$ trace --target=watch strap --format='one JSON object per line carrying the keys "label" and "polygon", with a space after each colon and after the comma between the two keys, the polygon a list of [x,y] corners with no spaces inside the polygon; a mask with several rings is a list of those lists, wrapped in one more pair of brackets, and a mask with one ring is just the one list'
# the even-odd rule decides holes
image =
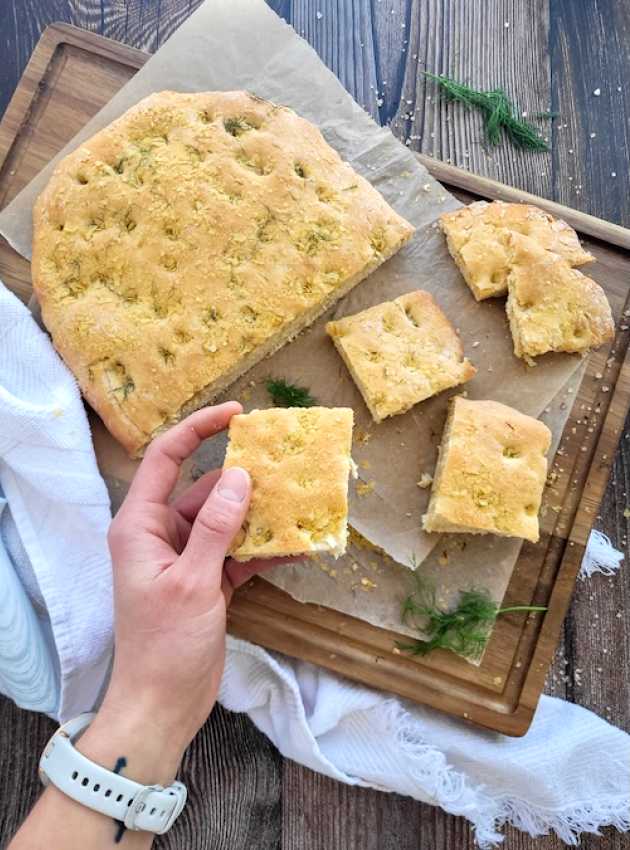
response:
{"label": "watch strap", "polygon": [[89,760],[73,746],[73,740],[85,730],[93,718],[94,714],[84,714],[61,726],[53,736],[46,747],[40,760],[40,777],[44,784],[52,783],[67,796],[88,807],[123,823],[129,830],[142,830],[161,835],[168,830],[182,810],[187,796],[186,788],[181,782],[174,782],[168,789],[158,785],[146,786],[111,771]]}

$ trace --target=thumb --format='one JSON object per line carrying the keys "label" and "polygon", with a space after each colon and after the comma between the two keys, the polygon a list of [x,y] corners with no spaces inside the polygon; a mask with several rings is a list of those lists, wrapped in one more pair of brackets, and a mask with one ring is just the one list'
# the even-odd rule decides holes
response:
{"label": "thumb", "polygon": [[229,548],[242,525],[248,510],[251,493],[251,481],[248,473],[239,466],[225,469],[195,518],[187,544],[181,557],[187,564],[189,568],[209,567],[216,572],[216,584],[220,586],[223,564]]}

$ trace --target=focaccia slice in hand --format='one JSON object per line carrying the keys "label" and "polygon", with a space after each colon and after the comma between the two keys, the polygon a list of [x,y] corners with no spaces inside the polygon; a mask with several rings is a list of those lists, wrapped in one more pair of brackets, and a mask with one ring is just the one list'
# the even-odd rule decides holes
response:
{"label": "focaccia slice in hand", "polygon": [[570,266],[560,257],[541,248],[527,237],[511,234],[508,239],[511,266],[508,278],[508,298],[506,307],[516,356],[527,360],[550,351],[567,352],[586,352],[601,345],[614,337],[614,323],[610,306],[604,291],[596,282]]}
{"label": "focaccia slice in hand", "polygon": [[369,308],[357,314],[327,323],[326,328],[359,389],[374,420],[378,423],[387,417],[406,412],[414,405],[447,389],[463,383],[475,375],[476,369],[464,356],[460,338],[430,293],[419,290],[403,295],[391,302],[386,302]]}
{"label": "focaccia slice in hand", "polygon": [[353,413],[350,408],[297,408],[258,410],[232,417],[229,428],[229,440],[224,467],[240,466],[249,472],[253,483],[252,498],[244,526],[232,546],[231,555],[240,561],[281,556],[311,555],[317,552],[327,552],[337,556],[345,552],[347,539],[348,481],[352,465],[351,452]]}
{"label": "focaccia slice in hand", "polygon": [[429,532],[458,532],[476,534],[492,533],[500,536],[519,537],[535,542],[539,539],[538,515],[547,473],[547,455],[552,434],[542,422],[495,401],[474,401],[457,397],[452,399],[443,435],[427,513],[423,516],[423,528]]}
{"label": "focaccia slice in hand", "polygon": [[147,97],[60,162],[34,209],[33,284],[55,346],[75,374],[83,392],[113,435],[132,453],[138,454],[154,435],[213,398],[258,361],[277,350],[394,253],[412,236],[413,228],[327,144],[318,128],[289,109],[239,91],[199,93],[162,92]]}
{"label": "focaccia slice in hand", "polygon": [[575,231],[563,221],[554,219],[551,215],[532,205],[511,203],[479,201],[442,215],[440,219],[440,226],[446,236],[449,250],[476,299],[481,300],[506,294],[509,265],[506,247],[506,236],[512,232],[528,236],[543,249],[551,251],[564,258],[570,266],[580,266],[595,259],[591,254],[583,250]]}

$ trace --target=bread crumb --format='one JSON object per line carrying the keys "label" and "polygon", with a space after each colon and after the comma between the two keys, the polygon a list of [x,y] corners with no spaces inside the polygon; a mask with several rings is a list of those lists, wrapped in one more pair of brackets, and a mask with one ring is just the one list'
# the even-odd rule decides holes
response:
{"label": "bread crumb", "polygon": [[355,428],[355,438],[357,442],[365,446],[369,441],[371,437],[371,434],[359,428]]}
{"label": "bread crumb", "polygon": [[356,486],[356,491],[359,496],[362,497],[366,496],[373,492],[375,488],[375,481],[373,480],[369,482],[359,482]]}
{"label": "bread crumb", "polygon": [[422,489],[426,489],[432,484],[433,480],[433,476],[428,473],[424,472],[421,476],[420,480],[417,482],[417,486]]}

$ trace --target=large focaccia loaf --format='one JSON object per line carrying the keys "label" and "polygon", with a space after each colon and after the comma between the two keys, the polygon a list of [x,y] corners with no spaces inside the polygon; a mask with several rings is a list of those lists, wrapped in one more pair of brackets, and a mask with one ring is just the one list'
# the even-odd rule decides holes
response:
{"label": "large focaccia loaf", "polygon": [[135,455],[162,429],[215,396],[251,366],[280,347],[395,252],[413,234],[413,228],[328,145],[317,128],[291,111],[244,92],[183,93],[163,92],[146,98],[63,160],[34,207],[33,282],[52,341],[78,379],[82,391],[117,439]]}

